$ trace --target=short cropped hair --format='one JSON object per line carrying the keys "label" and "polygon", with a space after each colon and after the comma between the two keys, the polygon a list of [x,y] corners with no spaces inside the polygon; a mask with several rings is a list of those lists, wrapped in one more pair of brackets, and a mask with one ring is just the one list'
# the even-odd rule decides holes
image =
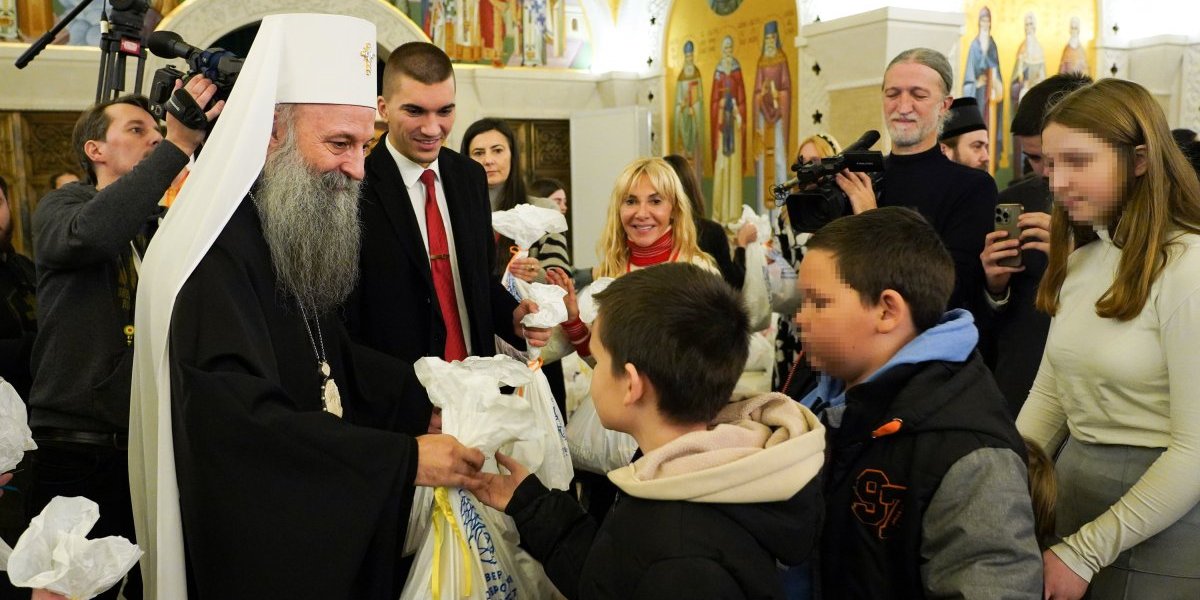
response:
{"label": "short cropped hair", "polygon": [[1088,75],[1078,74],[1058,74],[1046,79],[1029,89],[1021,99],[1014,114],[1010,129],[1011,134],[1019,136],[1041,136],[1044,119],[1050,108],[1069,93],[1093,83]]}
{"label": "short cropped hair", "polygon": [[913,48],[904,51],[897,55],[888,65],[885,74],[893,65],[904,63],[914,63],[923,65],[930,68],[936,72],[941,80],[943,87],[942,91],[944,95],[949,96],[953,85],[953,73],[951,65],[945,55],[935,50],[927,48]]}
{"label": "short cropped hair", "polygon": [[109,107],[120,104],[126,104],[138,107],[150,113],[150,102],[145,96],[137,95],[126,95],[114,99],[92,105],[81,114],[74,127],[72,138],[72,145],[78,164],[86,175],[89,182],[95,184],[97,179],[93,163],[84,150],[87,141],[97,140],[102,141],[106,139],[107,132],[111,124],[111,119],[105,110]]}
{"label": "short cropped hair", "polygon": [[385,96],[389,95],[401,76],[405,76],[425,85],[431,85],[443,82],[453,77],[453,65],[445,52],[432,43],[416,41],[406,43],[395,49],[390,55],[385,66],[383,78],[383,92]]}
{"label": "short cropped hair", "polygon": [[621,376],[626,363],[632,364],[650,380],[658,394],[658,410],[669,421],[680,424],[709,423],[729,400],[748,357],[749,320],[737,293],[718,276],[689,263],[666,263],[620,276],[609,287],[595,295],[599,317],[593,334],[611,356],[614,375]]}
{"label": "short cropped hair", "polygon": [[837,219],[816,232],[807,244],[808,250],[826,250],[834,255],[839,275],[846,284],[857,292],[865,306],[875,305],[884,291],[890,289],[896,291],[909,306],[915,328],[921,333],[939,323],[945,312],[954,286],[955,274],[953,261],[935,230],[919,213],[903,207],[884,207]]}

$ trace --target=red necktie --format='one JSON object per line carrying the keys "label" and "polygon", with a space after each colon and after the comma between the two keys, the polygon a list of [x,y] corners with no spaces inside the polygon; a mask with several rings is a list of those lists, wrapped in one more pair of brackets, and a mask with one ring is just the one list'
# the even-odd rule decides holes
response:
{"label": "red necktie", "polygon": [[425,170],[420,177],[425,189],[425,212],[431,273],[446,331],[446,337],[443,358],[448,361],[465,359],[467,354],[457,301],[447,239],[444,225],[437,202],[434,184],[435,174],[432,170]]}

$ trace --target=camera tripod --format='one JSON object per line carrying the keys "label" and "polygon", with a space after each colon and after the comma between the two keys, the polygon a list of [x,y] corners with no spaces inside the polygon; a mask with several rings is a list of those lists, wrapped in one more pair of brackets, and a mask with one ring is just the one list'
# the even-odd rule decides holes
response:
{"label": "camera tripod", "polygon": [[[142,29],[148,6],[147,0],[101,0],[102,4],[108,2],[112,7],[107,14],[101,9],[101,59],[95,101],[100,102],[117,98],[124,91],[127,74],[126,59],[131,56],[137,59],[134,93],[141,93],[146,53],[142,38]],[[72,21],[93,1],[83,0],[52,28],[37,40],[14,62],[17,68],[22,69],[30,62]]]}

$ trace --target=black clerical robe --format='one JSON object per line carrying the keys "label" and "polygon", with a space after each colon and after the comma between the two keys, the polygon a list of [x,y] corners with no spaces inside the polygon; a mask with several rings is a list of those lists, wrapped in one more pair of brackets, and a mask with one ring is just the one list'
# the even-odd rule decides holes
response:
{"label": "black clerical robe", "polygon": [[[427,429],[431,405],[408,364],[351,343],[340,321],[331,314],[320,318],[320,338],[313,345],[295,303],[280,292],[254,204],[245,200],[185,284],[175,304],[170,333],[172,424],[188,575],[189,598],[397,599],[407,572],[398,566],[412,500],[417,457],[416,436]],[[322,411],[321,384],[314,347],[322,341],[344,404],[344,419]]]}

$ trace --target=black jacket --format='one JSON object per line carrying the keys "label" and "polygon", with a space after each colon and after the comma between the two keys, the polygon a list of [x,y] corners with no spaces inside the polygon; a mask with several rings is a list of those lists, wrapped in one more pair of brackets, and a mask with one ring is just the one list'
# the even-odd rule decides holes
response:
{"label": "black jacket", "polygon": [[[385,145],[380,142],[366,159],[361,214],[363,230],[359,285],[347,304],[347,324],[354,340],[411,363],[424,356],[442,356],[446,339],[445,329],[433,285],[428,255],[398,167]],[[518,303],[505,291],[491,271],[495,260],[495,246],[485,174],[480,164],[444,147],[437,160],[450,216],[447,226],[453,236],[457,258],[456,270],[459,275],[470,325],[470,348],[473,354],[485,356],[494,355],[494,333],[523,348],[523,342],[512,334],[512,313]]]}
{"label": "black jacket", "polygon": [[516,520],[522,547],[544,565],[548,577],[568,599],[660,600],[679,599],[783,599],[782,579],[775,561],[795,565],[811,556],[819,529],[821,505],[819,480],[815,480],[786,502],[752,504],[705,504],[689,502],[648,500],[620,494],[600,528],[568,493],[547,489],[532,475],[519,486],[505,511]]}
{"label": "black jacket", "polygon": [[[994,359],[993,372],[1015,418],[1028,395],[1038,370],[1044,350],[1051,316],[1036,310],[1037,290],[1048,263],[1047,255],[1039,251],[1027,250],[1022,252],[1022,264],[1026,270],[1013,274],[1009,283],[1009,302],[998,311],[989,310],[984,312],[980,344]],[[999,203],[1022,203],[1025,212],[1051,212],[1051,196],[1046,178],[1034,176],[1013,185],[1000,192]]]}
{"label": "black jacket", "polygon": [[36,309],[36,282],[34,265],[31,260],[13,251],[0,254],[0,376],[14,387],[22,399],[28,402],[32,378],[30,368],[31,351],[37,332]]}
{"label": "black jacket", "polygon": [[[845,598],[923,599],[932,586],[962,597],[1023,598],[1041,588],[1040,556],[1033,535],[1032,512],[1022,464],[1026,451],[1002,398],[981,358],[975,353],[965,364],[938,361],[895,367],[848,391],[840,429],[830,429],[826,470],[826,520],[820,555],[823,597],[831,600]],[[932,504],[945,507],[950,496],[953,515],[926,513]],[[953,482],[947,472],[970,456],[971,470],[955,469]],[[936,520],[940,531],[929,530]],[[983,534],[973,528],[985,526]]]}
{"label": "black jacket", "polygon": [[885,173],[878,206],[904,206],[918,211],[934,228],[952,256],[955,266],[955,285],[948,308],[966,308],[980,318],[984,273],[979,257],[983,249],[986,235],[993,230],[993,212],[997,197],[996,183],[988,173],[956,163],[945,157],[936,145],[931,150],[911,155],[889,155],[885,161]]}
{"label": "black jacket", "polygon": [[745,272],[745,248],[739,248],[735,250],[736,255],[731,255],[730,246],[724,227],[718,223],[709,219],[700,218],[695,220],[697,232],[697,244],[699,248],[713,257],[721,274],[723,279],[735,289],[740,290],[744,282]]}
{"label": "black jacket", "polygon": [[92,184],[74,183],[53,191],[41,200],[33,216],[35,262],[38,280],[37,301],[38,334],[33,346],[31,361],[33,380],[29,401],[31,426],[110,433],[125,433],[128,429],[133,349],[127,328],[132,329],[134,311],[131,254],[131,243],[159,210],[158,203],[176,176],[187,164],[189,157],[171,143],[164,141],[125,175],[98,192]]}

